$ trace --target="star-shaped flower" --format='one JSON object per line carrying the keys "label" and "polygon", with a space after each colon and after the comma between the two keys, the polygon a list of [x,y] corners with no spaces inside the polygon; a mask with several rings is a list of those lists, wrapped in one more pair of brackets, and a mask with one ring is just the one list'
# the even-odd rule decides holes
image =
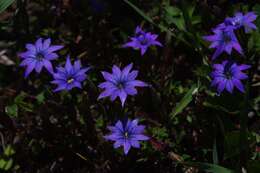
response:
{"label": "star-shaped flower", "polygon": [[213,60],[219,56],[224,51],[230,55],[232,51],[232,48],[234,48],[238,53],[243,54],[242,48],[241,47],[234,33],[234,27],[232,26],[227,26],[224,24],[222,24],[217,27],[218,28],[213,29],[214,35],[204,36],[203,38],[206,40],[211,42],[210,48],[215,48],[216,50],[212,58]]}
{"label": "star-shaped flower", "polygon": [[127,96],[128,95],[135,95],[137,94],[137,90],[135,88],[136,86],[140,87],[144,87],[148,86],[147,84],[139,80],[136,80],[137,74],[138,76],[138,71],[136,70],[132,70],[134,71],[130,72],[133,66],[133,64],[132,63],[127,66],[121,71],[120,68],[115,65],[113,66],[112,70],[112,74],[107,72],[102,71],[102,74],[106,82],[101,83],[99,86],[100,88],[105,89],[99,96],[98,99],[111,96],[110,97],[111,101],[113,101],[118,97],[120,98],[122,105],[123,107],[126,100]]}
{"label": "star-shaped flower", "polygon": [[245,91],[244,88],[243,83],[242,85],[241,80],[247,79],[249,77],[244,73],[241,71],[246,70],[250,68],[250,65],[244,65],[246,64],[238,65],[236,63],[232,61],[224,61],[220,64],[214,64],[213,67],[213,71],[210,75],[212,78],[211,86],[216,86],[219,94],[223,92],[224,88],[225,89],[230,93],[232,93],[235,86],[239,91],[243,92]]}
{"label": "star-shaped flower", "polygon": [[161,47],[163,45],[158,41],[156,40],[158,36],[157,34],[153,34],[149,32],[146,32],[141,29],[138,25],[135,31],[135,36],[130,38],[132,40],[122,46],[125,47],[131,47],[135,49],[141,50],[141,55],[144,55],[147,50],[150,46],[156,45]]}
{"label": "star-shaped flower", "polygon": [[36,44],[26,44],[27,51],[25,52],[20,53],[19,55],[23,60],[20,65],[21,66],[27,66],[24,77],[25,76],[26,78],[35,68],[35,70],[39,74],[44,66],[51,74],[53,72],[53,68],[51,62],[53,60],[57,59],[58,57],[58,55],[54,52],[63,48],[63,46],[59,45],[51,45],[51,39],[49,38],[44,40],[41,38],[40,38],[34,43]]}
{"label": "star-shaped flower", "polygon": [[138,120],[136,119],[132,121],[128,119],[127,123],[122,123],[119,119],[117,122],[115,125],[116,126],[108,126],[108,128],[111,132],[112,133],[106,136],[105,135],[105,139],[113,141],[115,141],[114,146],[114,148],[118,148],[122,145],[124,149],[124,153],[127,155],[131,147],[138,148],[140,148],[140,144],[139,141],[142,141],[149,140],[149,137],[143,135],[145,127],[146,126],[140,125],[138,125]]}
{"label": "star-shaped flower", "polygon": [[68,56],[66,60],[66,62],[65,67],[57,67],[57,72],[53,74],[54,80],[50,83],[56,84],[59,86],[53,91],[56,92],[62,90],[66,90],[68,91],[75,87],[79,88],[81,89],[82,87],[81,82],[82,82],[86,79],[87,75],[85,73],[91,68],[81,68],[81,64],[80,60],[75,61],[73,66],[71,63],[70,57]]}
{"label": "star-shaped flower", "polygon": [[225,22],[227,25],[231,25],[235,27],[237,29],[242,28],[240,27],[244,27],[246,33],[248,33],[252,31],[253,30],[257,29],[256,25],[252,22],[256,20],[257,16],[254,12],[249,12],[244,15],[242,14],[244,13],[239,12],[237,13],[236,13],[234,17],[230,17],[226,18]]}

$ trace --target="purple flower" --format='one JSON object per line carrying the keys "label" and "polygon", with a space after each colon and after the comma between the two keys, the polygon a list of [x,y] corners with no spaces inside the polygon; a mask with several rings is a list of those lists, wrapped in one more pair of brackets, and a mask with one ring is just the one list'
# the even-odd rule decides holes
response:
{"label": "purple flower", "polygon": [[66,63],[64,68],[62,67],[57,67],[57,73],[53,73],[54,80],[50,83],[56,84],[59,86],[53,91],[56,92],[62,90],[66,90],[68,91],[75,87],[82,89],[81,82],[85,80],[87,76],[85,73],[90,69],[88,68],[81,68],[81,64],[80,60],[75,61],[73,66],[71,63],[70,57],[68,56],[66,60]]}
{"label": "purple flower", "polygon": [[27,51],[25,52],[20,53],[19,55],[23,60],[20,65],[21,66],[27,66],[24,77],[25,76],[26,78],[33,70],[34,68],[37,73],[40,73],[43,67],[44,67],[51,73],[53,73],[53,68],[51,62],[53,60],[57,59],[58,57],[58,55],[54,52],[63,48],[63,46],[57,45],[51,45],[51,39],[49,38],[45,40],[44,40],[41,38],[40,38],[34,43],[36,44],[26,44]]}
{"label": "purple flower", "polygon": [[214,35],[206,36],[204,36],[204,39],[211,42],[210,48],[215,48],[216,50],[212,58],[213,60],[219,56],[224,51],[230,55],[233,47],[238,52],[241,54],[243,54],[242,48],[241,47],[234,33],[234,27],[232,26],[227,26],[224,24],[220,24],[217,28],[213,29]]}
{"label": "purple flower", "polygon": [[135,32],[135,36],[130,38],[132,40],[122,46],[125,47],[131,47],[135,49],[140,49],[141,51],[141,55],[144,55],[148,48],[149,47],[153,45],[162,46],[162,44],[158,41],[156,41],[156,40],[158,36],[157,34],[153,34],[149,32],[146,32],[141,29],[141,27],[137,26]]}
{"label": "purple flower", "polygon": [[149,140],[149,137],[148,137],[144,135],[143,134],[145,128],[146,127],[142,125],[138,125],[138,120],[136,119],[132,121],[130,120],[129,119],[125,125],[125,123],[123,124],[119,119],[117,122],[115,125],[116,126],[108,126],[108,128],[111,132],[112,133],[106,136],[105,135],[105,139],[113,141],[115,141],[114,146],[114,148],[118,148],[121,146],[125,147],[124,148],[124,153],[127,155],[131,147],[138,148],[140,148],[140,144],[139,141]]}
{"label": "purple flower", "polygon": [[246,64],[238,65],[234,62],[230,61],[223,61],[222,64],[214,64],[213,67],[214,70],[213,71],[211,74],[212,80],[211,86],[216,86],[219,94],[225,89],[230,93],[232,93],[235,86],[239,91],[244,92],[244,87],[240,80],[248,79],[248,76],[244,73],[242,71],[250,68],[250,65],[244,65]]}
{"label": "purple flower", "polygon": [[134,79],[138,76],[138,71],[134,69],[131,73],[130,71],[132,68],[133,64],[132,63],[127,66],[121,71],[120,68],[115,65],[113,66],[112,70],[112,74],[107,72],[102,71],[102,74],[106,82],[101,83],[99,86],[100,88],[105,89],[99,96],[98,99],[99,99],[110,96],[111,101],[114,101],[118,96],[120,99],[123,107],[128,94],[129,95],[135,95],[137,94],[137,90],[135,88],[136,86],[141,87],[149,86],[147,84],[139,80]]}
{"label": "purple flower", "polygon": [[239,12],[237,13],[236,13],[234,17],[230,17],[226,18],[225,22],[227,25],[231,25],[235,27],[237,29],[242,28],[240,27],[244,27],[246,33],[247,33],[253,30],[253,29],[257,29],[256,25],[253,23],[252,22],[256,20],[257,16],[254,12],[249,12],[244,15],[242,15],[244,14]]}

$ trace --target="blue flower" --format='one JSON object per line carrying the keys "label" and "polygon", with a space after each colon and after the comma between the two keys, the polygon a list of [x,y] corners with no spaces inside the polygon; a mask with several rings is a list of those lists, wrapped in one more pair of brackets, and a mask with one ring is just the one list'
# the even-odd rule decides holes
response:
{"label": "blue flower", "polygon": [[141,51],[141,55],[144,55],[148,48],[149,47],[153,45],[162,46],[162,44],[158,41],[156,40],[158,36],[158,35],[150,33],[151,32],[146,32],[141,29],[138,25],[135,31],[135,36],[130,38],[132,40],[123,45],[123,47],[131,47],[135,49],[140,49]]}
{"label": "blue flower", "polygon": [[230,17],[226,18],[225,22],[227,25],[231,25],[235,27],[236,29],[240,29],[238,28],[244,27],[246,33],[248,33],[253,30],[257,29],[256,25],[253,23],[252,22],[256,20],[257,16],[254,12],[249,12],[244,15],[242,14],[244,13],[239,12],[237,13],[236,13],[234,17]]}
{"label": "blue flower", "polygon": [[99,87],[106,90],[99,95],[98,99],[99,99],[110,96],[111,101],[114,101],[118,96],[120,99],[123,107],[127,97],[127,95],[135,95],[137,94],[137,90],[135,88],[136,86],[141,87],[149,86],[147,84],[139,80],[136,80],[137,74],[138,76],[138,71],[134,69],[131,73],[130,71],[132,68],[133,64],[132,63],[127,66],[121,71],[120,68],[115,65],[113,66],[112,70],[112,74],[107,72],[102,72],[102,74],[106,82],[100,83]]}
{"label": "blue flower", "polygon": [[213,60],[219,56],[224,51],[230,55],[232,51],[232,48],[234,48],[238,53],[243,54],[242,48],[241,47],[234,33],[234,27],[232,26],[227,26],[224,24],[220,24],[217,28],[213,29],[214,35],[204,36],[203,38],[206,40],[211,42],[210,48],[215,48],[216,50],[212,58]]}
{"label": "blue flower", "polygon": [[26,44],[27,51],[25,52],[20,53],[19,55],[23,60],[20,65],[21,66],[27,66],[24,77],[25,76],[26,78],[35,68],[35,70],[39,74],[44,66],[51,74],[53,72],[53,68],[51,62],[53,60],[57,59],[58,57],[58,55],[54,52],[63,48],[63,46],[59,45],[51,45],[51,39],[49,38],[45,40],[44,40],[41,38],[40,38],[34,43],[36,44]]}
{"label": "blue flower", "polygon": [[81,64],[80,60],[75,61],[74,65],[71,64],[71,61],[69,55],[66,60],[66,62],[65,67],[57,67],[57,72],[53,74],[54,80],[50,83],[56,84],[59,86],[53,91],[56,92],[62,90],[66,90],[68,91],[75,87],[79,88],[81,89],[82,87],[81,82],[82,82],[86,79],[87,75],[85,73],[91,68],[81,68]]}
{"label": "blue flower", "polygon": [[143,135],[145,127],[146,126],[140,125],[138,125],[138,120],[136,119],[132,121],[130,120],[128,120],[126,124],[123,124],[119,119],[117,122],[115,125],[116,126],[108,126],[108,128],[111,132],[112,133],[106,136],[105,135],[105,139],[113,141],[115,141],[114,146],[114,148],[118,148],[122,145],[124,149],[124,153],[127,155],[131,147],[138,148],[140,148],[140,144],[139,141],[142,141],[149,140],[149,137]]}
{"label": "blue flower", "polygon": [[243,83],[242,85],[241,80],[247,79],[249,77],[244,73],[242,71],[250,68],[250,65],[244,65],[246,64],[238,65],[236,63],[232,61],[224,61],[220,64],[214,64],[213,67],[213,71],[210,76],[212,77],[211,87],[212,86],[216,86],[219,94],[223,92],[224,88],[225,89],[230,93],[232,93],[235,86],[239,91],[243,92],[245,91],[244,88]]}

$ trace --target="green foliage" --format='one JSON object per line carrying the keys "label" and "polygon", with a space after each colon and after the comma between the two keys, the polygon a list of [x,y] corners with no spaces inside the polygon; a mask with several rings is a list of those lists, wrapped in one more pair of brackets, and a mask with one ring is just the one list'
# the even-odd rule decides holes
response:
{"label": "green foliage", "polygon": [[173,118],[178,114],[182,112],[188,105],[192,100],[193,99],[193,95],[197,93],[199,88],[197,87],[199,86],[193,85],[191,88],[185,95],[181,100],[176,106],[173,110],[172,114],[171,112],[171,117]]}
{"label": "green foliage", "polygon": [[36,96],[36,101],[37,99],[38,104],[40,104],[44,103],[45,99],[44,92],[42,92]]}
{"label": "green foliage", "polygon": [[186,162],[183,164],[199,168],[201,170],[206,171],[204,172],[215,173],[233,173],[235,172],[224,167],[218,165],[207,163],[198,163],[190,162]]}
{"label": "green foliage", "polygon": [[154,137],[160,140],[164,140],[168,138],[169,134],[168,136],[167,131],[165,127],[161,128],[157,127],[155,127],[151,129],[152,133]]}
{"label": "green foliage", "polygon": [[6,106],[6,112],[8,116],[13,117],[17,117],[18,115],[18,106],[15,104],[13,104],[9,106]]}
{"label": "green foliage", "polygon": [[18,169],[18,166],[14,166],[14,162],[12,158],[12,157],[15,153],[14,148],[13,150],[12,146],[8,145],[4,150],[4,152],[1,156],[0,154],[0,170],[5,171],[11,170],[12,168],[17,169]]}
{"label": "green foliage", "polygon": [[[173,6],[166,5],[164,8],[165,14],[164,19],[168,25],[174,24],[179,30],[184,31],[188,31],[186,24],[185,19],[183,15],[183,11],[177,7]],[[194,16],[194,13],[196,5],[190,5],[185,7],[187,11],[188,16],[187,16],[191,22],[192,25],[200,24],[201,20],[200,16]]]}
{"label": "green foliage", "polygon": [[0,13],[1,13],[15,1],[16,0],[1,0],[0,3]]}
{"label": "green foliage", "polygon": [[[0,0],[0,11],[1,15],[0,30],[4,39],[0,40],[0,62],[6,56],[17,64],[10,66],[0,65],[0,106],[8,116],[0,116],[0,127],[5,137],[1,143],[14,143],[2,151],[0,158],[0,171],[16,172],[19,168],[16,164],[21,165],[20,173],[33,171],[41,173],[46,172],[117,172],[124,170],[131,172],[176,172],[180,173],[195,172],[230,173],[241,172],[242,168],[248,173],[260,173],[259,124],[260,111],[259,80],[260,32],[260,3],[255,1],[236,3],[227,0],[217,1],[190,1],[186,0],[172,1],[125,0],[116,2],[103,0],[53,1],[17,1],[17,8],[3,11],[15,1]],[[232,51],[231,57],[239,63],[251,64],[246,93],[241,93],[235,90],[233,94],[225,92],[218,96],[215,88],[210,86],[212,65],[230,57],[224,52],[216,61],[210,58],[214,50],[208,48],[208,44],[201,37],[212,33],[212,28],[223,21],[225,17],[230,16],[239,11],[247,12],[253,10],[259,15],[255,23],[259,29],[245,35],[243,29],[235,30],[244,52],[243,58]],[[40,74],[33,72],[27,79],[23,78],[24,69],[18,65],[21,61],[16,55],[25,50],[26,43],[31,43],[40,37],[52,39],[53,44],[63,44],[64,48],[59,54],[59,58],[53,61],[53,66],[64,64],[67,54],[80,58],[83,66],[90,64],[92,68],[88,73],[88,79],[81,89],[52,93],[52,76],[44,71]],[[134,62],[134,68],[139,71],[138,78],[152,85],[139,90],[137,95],[128,97],[125,106],[121,106],[117,98],[113,103],[110,99],[96,100],[101,91],[97,86],[104,80],[100,71],[109,71],[114,64],[121,66]],[[140,149],[132,149],[126,157],[121,149],[114,149],[113,144],[103,138],[108,132],[106,127],[119,120],[125,120],[126,117],[139,119],[146,128],[145,134],[151,137],[151,140],[143,142]],[[122,43],[130,37],[137,25],[149,32],[158,34],[158,39],[164,46],[149,48],[144,56],[130,49],[122,49]],[[98,5],[93,7],[93,3],[104,3],[104,12]]]}
{"label": "green foliage", "polygon": [[[18,110],[20,109],[27,112],[32,112],[33,110],[33,106],[32,104],[25,101],[26,97],[27,97],[26,93],[23,93],[23,92],[17,96],[16,97],[14,100],[14,103],[10,105],[6,106],[5,110],[8,116],[9,115],[11,117],[17,117],[18,115]],[[36,100],[40,103],[42,103],[44,101],[44,97],[43,93],[42,93],[37,96],[36,95]]]}

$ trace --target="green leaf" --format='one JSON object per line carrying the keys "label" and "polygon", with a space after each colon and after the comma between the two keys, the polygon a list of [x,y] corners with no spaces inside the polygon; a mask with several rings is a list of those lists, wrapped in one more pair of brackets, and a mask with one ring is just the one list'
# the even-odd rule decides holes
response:
{"label": "green leaf", "polygon": [[182,12],[179,8],[171,6],[166,6],[165,9],[164,8],[166,14],[165,15],[165,20],[167,23],[168,24],[172,24],[176,25],[176,27],[180,30],[185,30],[185,22],[183,17]]}
{"label": "green leaf", "polygon": [[6,164],[6,161],[2,159],[0,159],[0,169],[3,169],[5,164]]}
{"label": "green leaf", "polygon": [[213,173],[233,173],[235,172],[231,170],[221,166],[213,164],[208,163],[192,162],[186,162],[182,163],[182,164],[190,166],[195,167],[206,172]]}
{"label": "green leaf", "polygon": [[239,155],[239,132],[237,131],[233,131],[235,132],[230,132],[225,134],[225,142],[224,147],[225,151],[224,155],[224,159],[228,159],[233,157]]}
{"label": "green leaf", "polygon": [[172,113],[171,114],[172,119],[174,117],[178,114],[182,112],[188,105],[191,102],[193,98],[192,96],[196,93],[198,92],[198,87],[195,85],[192,86],[192,87],[185,95],[177,105],[174,109]]}
{"label": "green leaf", "polygon": [[15,1],[13,0],[0,0],[0,13],[1,13],[9,6]]}
{"label": "green leaf", "polygon": [[33,105],[31,103],[27,103],[25,100],[27,96],[27,94],[23,92],[21,93],[17,96],[16,97],[14,101],[17,106],[23,110],[27,112],[32,112],[33,110]]}
{"label": "green leaf", "polygon": [[205,101],[204,103],[203,101],[203,106],[214,109],[220,111],[222,111],[229,114],[239,114],[239,113],[238,109],[237,111],[231,111],[224,107],[220,105],[210,103],[210,102]]}
{"label": "green leaf", "polygon": [[4,151],[4,155],[6,156],[10,156],[14,154],[15,152],[11,146],[9,144]]}
{"label": "green leaf", "polygon": [[40,104],[44,103],[45,98],[44,93],[45,92],[42,92],[36,96],[37,102]]}
{"label": "green leaf", "polygon": [[148,16],[142,11],[134,5],[134,4],[127,0],[124,0],[128,5],[132,7],[135,11],[145,19],[150,22],[150,23],[155,24],[152,19],[152,18]]}
{"label": "green leaf", "polygon": [[8,116],[13,117],[17,117],[18,115],[18,106],[15,104],[7,106],[6,105],[6,109],[5,110]]}
{"label": "green leaf", "polygon": [[[161,31],[166,32],[167,32],[170,30],[165,26],[160,24],[154,23],[153,19],[147,15],[141,10],[136,6],[134,4],[127,0],[124,0],[124,2],[134,9],[136,12],[146,20],[155,26],[161,29]],[[169,33],[170,35],[174,37],[180,41],[181,41],[190,47],[192,47],[192,45],[184,39],[182,37],[176,36],[176,34],[170,31]]]}
{"label": "green leaf", "polygon": [[179,8],[171,6],[166,6],[165,9],[166,13],[171,16],[176,16],[174,17],[179,16],[180,16],[182,12],[181,11]]}
{"label": "green leaf", "polygon": [[217,141],[216,137],[215,137],[213,145],[213,162],[214,164],[218,164],[219,160],[218,162],[219,159],[218,158],[217,145]]}
{"label": "green leaf", "polygon": [[[251,34],[247,44],[248,44],[248,47],[249,51],[256,51],[258,54],[260,51],[260,33],[258,32],[252,32],[252,34]],[[259,25],[260,27],[260,24]]]}
{"label": "green leaf", "polygon": [[7,161],[4,167],[4,171],[5,169],[6,171],[10,169],[11,168],[13,164],[13,160],[11,159]]}
{"label": "green leaf", "polygon": [[[260,14],[260,5],[258,4],[257,4],[252,8],[255,13],[259,16]],[[258,17],[255,22],[258,29],[260,26],[260,20]]]}

